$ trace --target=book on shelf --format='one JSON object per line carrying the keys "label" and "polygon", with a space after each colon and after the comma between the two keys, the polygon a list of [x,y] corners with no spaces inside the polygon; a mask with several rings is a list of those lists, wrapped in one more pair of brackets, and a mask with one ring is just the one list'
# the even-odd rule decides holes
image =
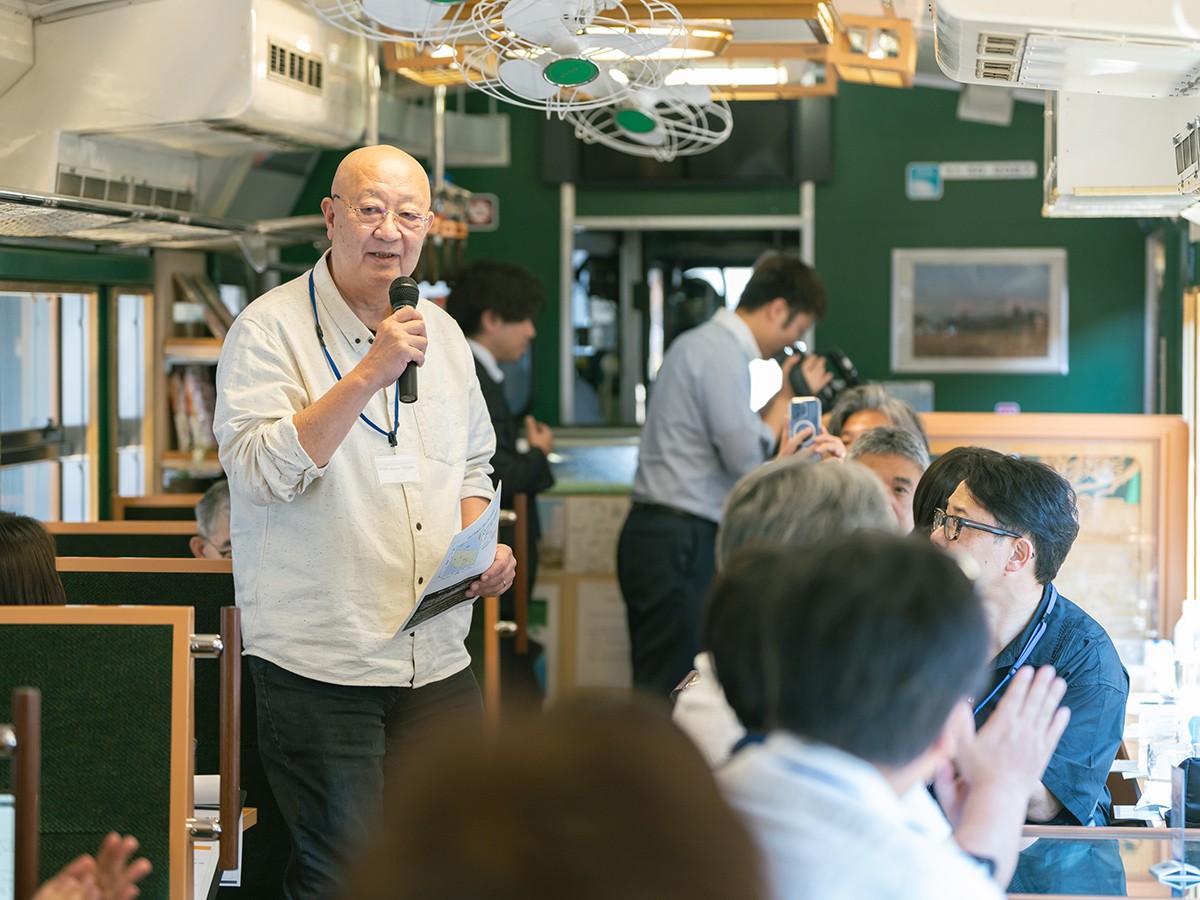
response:
{"label": "book on shelf", "polygon": [[215,383],[215,369],[211,366],[195,365],[173,367],[168,377],[168,391],[177,448],[183,452],[204,452],[217,447],[213,431],[213,419],[216,392]]}

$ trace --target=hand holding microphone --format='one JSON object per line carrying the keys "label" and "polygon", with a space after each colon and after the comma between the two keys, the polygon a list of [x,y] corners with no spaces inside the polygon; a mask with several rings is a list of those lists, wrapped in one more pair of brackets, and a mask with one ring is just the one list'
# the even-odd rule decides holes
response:
{"label": "hand holding microphone", "polygon": [[[416,308],[419,298],[419,287],[411,277],[401,276],[393,281],[389,288],[389,301],[394,314],[405,306]],[[399,376],[398,383],[399,400],[405,403],[415,402],[418,396],[416,367],[411,361]]]}

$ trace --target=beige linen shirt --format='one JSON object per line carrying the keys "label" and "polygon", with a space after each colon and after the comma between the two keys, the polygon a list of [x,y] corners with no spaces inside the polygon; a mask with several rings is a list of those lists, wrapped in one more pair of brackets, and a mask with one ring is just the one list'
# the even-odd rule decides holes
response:
{"label": "beige linen shirt", "polygon": [[[224,343],[217,370],[217,401],[214,422],[220,459],[230,481],[233,568],[245,650],[299,675],[331,683],[373,686],[419,686],[445,678],[470,664],[463,642],[471,620],[469,603],[402,637],[396,633],[439,564],[454,533],[461,528],[461,499],[493,496],[489,476],[495,438],[467,343],[456,323],[436,303],[420,302],[429,338],[427,356],[419,372],[419,401],[400,405],[396,446],[359,419],[325,467],[316,466],[299,442],[292,416],[331,389],[336,379],[318,341],[307,274],[263,294],[238,315]],[[373,335],[340,297],[323,257],[312,272],[320,327],[338,371],[346,374],[368,352]],[[376,457],[406,453],[416,458],[420,482],[380,484],[376,469]],[[392,429],[394,384],[371,399],[364,415],[386,431]]]}

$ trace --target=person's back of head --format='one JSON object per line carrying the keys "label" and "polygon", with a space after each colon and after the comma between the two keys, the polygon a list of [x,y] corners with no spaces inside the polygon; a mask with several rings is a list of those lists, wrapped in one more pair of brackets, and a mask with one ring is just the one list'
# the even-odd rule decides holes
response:
{"label": "person's back of head", "polygon": [[541,715],[505,719],[498,736],[484,740],[448,733],[405,756],[387,784],[396,802],[385,802],[385,819],[371,850],[355,865],[344,898],[366,900],[458,900],[478,897],[493,900],[610,900],[666,900],[699,897],[765,897],[760,857],[746,828],[719,795],[710,770],[690,741],[672,725],[659,706],[637,698],[576,699]]}
{"label": "person's back of head", "polygon": [[230,532],[231,501],[229,483],[227,479],[223,479],[211,485],[196,505],[195,512],[198,535],[191,537],[190,546],[194,556],[198,558],[227,558],[231,555]]}
{"label": "person's back of head", "polygon": [[829,535],[842,534],[860,528],[895,530],[896,524],[882,486],[873,474],[859,466],[849,467],[835,463],[814,463],[798,457],[788,457],[758,467],[739,479],[726,499],[716,540],[718,567],[739,547],[754,541],[801,546]]}
{"label": "person's back of head", "polygon": [[835,747],[882,767],[901,767],[928,750],[944,727],[955,704],[979,687],[987,657],[988,626],[971,582],[952,558],[926,543],[879,532],[864,531],[819,542],[803,549],[755,547],[738,554],[719,577],[713,595],[755,595],[765,611],[760,652],[766,683],[767,726]]}
{"label": "person's back of head", "polygon": [[999,454],[997,458],[973,457],[962,479],[974,499],[995,518],[998,526],[1028,536],[1033,543],[1035,558],[1034,575],[1039,584],[1048,584],[1056,575],[1080,531],[1075,493],[1069,482],[1056,470],[1042,462]]}
{"label": "person's back of head", "polygon": [[[812,463],[792,456],[754,469],[736,483],[726,502],[716,541],[719,568],[743,546],[759,544],[800,548],[827,537],[844,535],[858,529],[896,530],[897,523],[880,480],[863,466],[834,463]],[[764,685],[757,648],[761,638],[762,608],[756,595],[711,594],[705,607],[702,624],[702,645],[711,653],[726,700],[744,727],[755,732],[765,728]]]}
{"label": "person's back of head", "polygon": [[530,272],[517,264],[491,260],[480,260],[470,264],[455,277],[445,304],[446,310],[458,323],[466,336],[475,337],[483,330],[482,317],[489,310],[506,323],[521,322],[535,317],[543,304],[544,296],[541,282]]}
{"label": "person's back of head", "polygon": [[801,313],[811,315],[814,322],[823,319],[827,308],[827,297],[824,285],[814,269],[792,255],[769,250],[756,261],[752,274],[741,294],[737,308],[745,312],[752,312],[781,297],[786,300],[792,316]]}
{"label": "person's back of head", "polygon": [[998,451],[976,446],[960,446],[947,451],[931,462],[914,491],[913,506],[914,531],[927,537],[933,530],[935,512],[938,508],[945,510],[949,497],[964,478],[974,459],[986,462],[1003,456]]}
{"label": "person's back of head", "polygon": [[56,551],[54,539],[38,519],[0,510],[0,605],[64,604],[66,600],[64,590],[56,569]]}

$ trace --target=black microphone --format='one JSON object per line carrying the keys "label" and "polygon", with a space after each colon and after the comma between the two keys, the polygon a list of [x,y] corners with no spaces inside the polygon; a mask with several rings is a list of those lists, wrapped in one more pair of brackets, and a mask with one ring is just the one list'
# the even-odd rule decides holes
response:
{"label": "black microphone", "polygon": [[[419,288],[417,282],[410,277],[400,276],[393,281],[389,288],[389,299],[393,313],[405,306],[416,307],[419,299]],[[417,368],[411,361],[398,378],[399,399],[405,403],[411,403],[417,400]]]}

